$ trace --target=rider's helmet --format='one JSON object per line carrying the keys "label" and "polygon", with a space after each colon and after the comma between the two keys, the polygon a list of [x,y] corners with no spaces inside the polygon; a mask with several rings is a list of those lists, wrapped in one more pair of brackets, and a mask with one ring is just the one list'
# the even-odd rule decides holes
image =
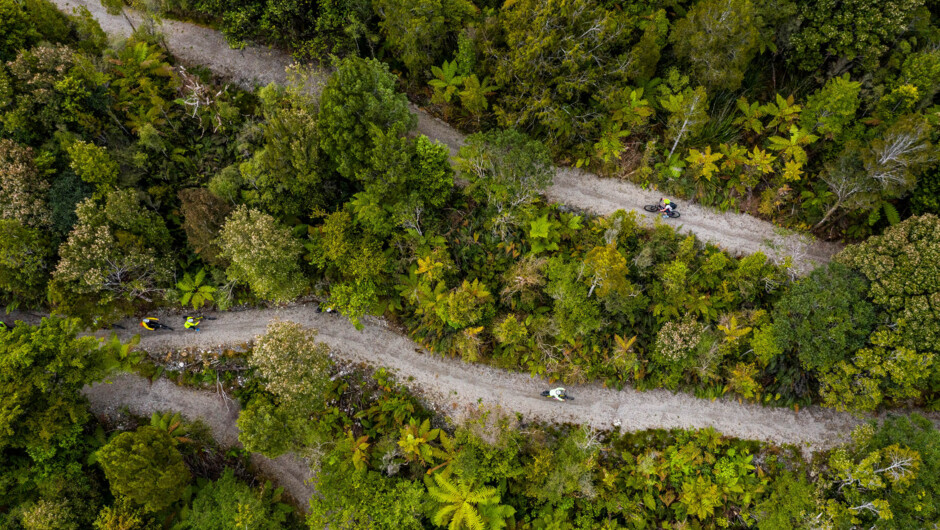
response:
{"label": "rider's helmet", "polygon": [[668,199],[663,199],[664,204],[666,205],[670,204],[671,201]]}

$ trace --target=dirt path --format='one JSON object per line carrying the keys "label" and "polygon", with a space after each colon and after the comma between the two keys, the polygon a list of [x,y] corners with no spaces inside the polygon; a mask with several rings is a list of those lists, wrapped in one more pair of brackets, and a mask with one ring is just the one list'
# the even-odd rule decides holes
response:
{"label": "dirt path", "polygon": [[[778,257],[791,254],[800,271],[809,271],[815,264],[827,262],[840,248],[840,244],[823,242],[800,236],[778,234],[779,230],[770,223],[745,214],[723,213],[696,205],[682,204],[681,231],[694,234],[701,239],[715,244],[735,254],[749,254],[759,251]],[[256,46],[249,46],[242,50],[232,50],[219,32],[193,24],[166,20],[162,27],[166,43],[173,54],[185,63],[205,65],[218,74],[246,87],[273,82],[284,83],[287,77],[284,70],[292,61],[289,55],[280,51]],[[643,205],[658,202],[659,192],[644,190],[632,184],[612,179],[604,179],[576,169],[558,168],[554,184],[546,192],[548,199],[598,214],[608,214],[620,209],[637,211],[651,225],[657,216],[642,211]],[[448,146],[454,155],[465,140],[463,135],[445,123],[412,105],[412,109],[418,116],[418,131]],[[128,36],[132,30],[124,17],[108,15],[97,0],[51,0],[66,12],[82,4],[89,9],[107,33]],[[313,87],[315,91],[329,75],[328,71],[314,69]]]}
{"label": "dirt path", "polygon": [[[94,414],[110,416],[125,408],[136,415],[149,416],[154,412],[178,411],[189,420],[199,419],[209,426],[216,441],[223,447],[240,447],[238,440],[238,429],[235,422],[238,415],[238,403],[221,400],[216,394],[178,386],[166,379],[158,379],[152,385],[147,379],[127,373],[120,373],[109,377],[107,381],[85,388],[83,392],[89,399]],[[252,454],[252,463],[266,476],[271,478],[295,500],[297,506],[306,511],[309,498],[316,490],[304,482],[310,478],[310,470],[305,462],[290,453],[272,460],[257,454]]]}
{"label": "dirt path", "polygon": [[[540,397],[539,393],[550,386],[546,381],[520,373],[509,372],[425,353],[418,345],[388,328],[381,319],[371,319],[362,331],[358,331],[341,316],[316,313],[312,304],[280,309],[254,310],[216,314],[217,320],[205,322],[200,332],[158,331],[143,336],[140,347],[153,353],[186,349],[207,351],[218,347],[244,344],[264,332],[268,321],[275,318],[292,321],[320,330],[320,339],[332,346],[336,356],[394,369],[405,384],[422,392],[436,404],[454,412],[456,416],[481,404],[487,407],[499,406],[508,411],[521,413],[525,418],[547,421],[579,423],[605,429],[618,425],[629,431],[659,428],[694,429],[712,427],[727,435],[782,444],[799,444],[809,453],[836,445],[862,420],[852,415],[814,407],[795,412],[789,409],[768,408],[729,400],[705,401],[683,393],[676,394],[663,390],[641,392],[630,389],[618,391],[597,385],[567,386],[575,401],[560,403]],[[134,320],[121,323],[128,329],[119,333],[128,339],[139,328]],[[171,326],[180,317],[166,317]]]}

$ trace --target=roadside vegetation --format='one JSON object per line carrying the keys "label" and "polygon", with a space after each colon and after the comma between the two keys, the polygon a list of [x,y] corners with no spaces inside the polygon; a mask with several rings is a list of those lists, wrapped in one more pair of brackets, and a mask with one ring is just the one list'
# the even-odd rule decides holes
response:
{"label": "roadside vegetation", "polygon": [[801,279],[789,260],[772,260],[760,253],[738,258],[663,225],[647,228],[630,212],[596,218],[543,202],[540,194],[553,178],[550,148],[515,128],[472,134],[453,162],[445,147],[414,133],[415,120],[393,74],[379,61],[352,56],[342,60],[317,99],[304,90],[304,70],[295,70],[290,87],[266,86],[253,94],[218,85],[206,72],[173,64],[145,25],[130,39],[110,46],[87,12],[68,19],[54,11],[29,19],[30,10],[48,9],[48,3],[13,7],[23,18],[18,51],[9,50],[1,72],[5,94],[0,115],[0,210],[6,237],[0,241],[0,292],[9,306],[27,308],[50,304],[53,310],[98,327],[165,304],[226,309],[234,304],[283,303],[312,294],[357,323],[366,314],[385,315],[431,351],[575,383],[594,379],[615,387],[682,389],[706,398],[725,395],[791,407],[818,402],[841,409],[866,410],[902,405],[938,407],[940,372],[937,362],[940,221],[933,213],[912,217],[842,252],[834,262]]}
{"label": "roadside vegetation", "polygon": [[648,0],[624,3],[606,1],[378,0],[294,2],[191,0],[168,0],[147,5],[158,14],[209,21],[221,29],[234,47],[253,41],[283,46],[300,58],[324,62],[326,55],[374,57],[388,64],[411,98],[467,132],[514,127],[544,142],[555,160],[630,181],[717,208],[745,211],[797,230],[810,230],[823,237],[859,240],[913,215],[938,212],[937,95],[940,84],[940,8],[934,0],[892,0],[877,6],[864,1],[726,0]]}
{"label": "roadside vegetation", "polygon": [[[240,456],[220,453],[199,428],[168,415],[116,425],[92,419],[78,390],[112,370],[135,364],[133,345],[77,337],[77,333],[163,306],[226,309],[238,304],[278,304],[313,296],[358,324],[365,315],[383,315],[434,353],[568,381],[655,387],[797,407],[812,403],[861,412],[899,406],[940,407],[940,219],[936,214],[936,1],[896,0],[873,10],[865,2],[759,3],[742,0],[616,4],[586,2],[428,3],[426,12],[392,0],[301,7],[271,4],[163,6],[170,12],[217,13],[232,40],[273,39],[311,57],[334,51],[336,72],[317,99],[304,90],[302,69],[292,85],[245,92],[225,86],[201,68],[176,64],[146,23],[128,40],[110,42],[86,10],[66,17],[44,0],[0,0],[0,299],[10,308],[50,308],[58,317],[0,332],[0,522],[13,528],[217,528],[281,528],[296,523],[276,491],[253,480]],[[484,410],[465,425],[451,425],[380,372],[339,377],[313,331],[282,321],[249,354],[239,422],[246,450],[271,455],[292,451],[311,458],[320,471],[308,523],[311,528],[659,528],[928,527],[940,518],[938,434],[918,415],[859,429],[851,442],[814,462],[802,462],[794,451],[726,438],[712,431],[663,433],[594,432],[577,426],[537,425]],[[860,240],[803,278],[788,260],[733,256],[661,224],[647,229],[631,212],[591,217],[541,199],[558,160],[643,182],[709,204],[747,209],[788,225]],[[453,162],[446,147],[417,134],[405,91],[473,132]],[[841,14],[835,27],[822,23],[833,8]]]}

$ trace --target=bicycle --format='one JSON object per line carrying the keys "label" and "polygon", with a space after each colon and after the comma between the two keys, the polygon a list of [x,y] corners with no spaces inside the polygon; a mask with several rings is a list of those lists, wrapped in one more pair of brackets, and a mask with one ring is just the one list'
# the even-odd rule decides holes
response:
{"label": "bicycle", "polygon": [[[541,396],[544,397],[548,397],[552,399],[556,399],[554,397],[550,396],[550,390],[546,390],[541,392]],[[565,393],[560,396],[563,400],[574,400],[574,398]]]}
{"label": "bicycle", "polygon": [[[670,218],[678,218],[681,216],[677,210],[677,204],[671,201],[672,210],[667,213]],[[659,205],[645,205],[644,208],[645,211],[653,213],[662,213]]]}
{"label": "bicycle", "polygon": [[141,320],[140,325],[146,329],[153,331],[164,329],[172,331],[175,329],[159,322],[158,318],[148,317]]}

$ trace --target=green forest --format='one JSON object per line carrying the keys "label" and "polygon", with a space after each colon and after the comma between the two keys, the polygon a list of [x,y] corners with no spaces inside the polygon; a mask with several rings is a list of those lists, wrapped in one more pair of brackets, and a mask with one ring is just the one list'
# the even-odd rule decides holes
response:
{"label": "green forest", "polygon": [[[698,0],[505,0],[336,0],[107,2],[113,12],[131,8],[218,27],[233,46],[267,43],[335,70],[317,96],[308,89],[306,68],[293,69],[290,84],[242,91],[201,66],[181,64],[165,50],[158,24],[141,24],[129,39],[109,39],[85,7],[66,15],[46,0],[0,0],[0,300],[9,310],[52,312],[40,325],[3,325],[0,336],[0,528],[510,528],[935,528],[940,520],[940,433],[918,414],[861,427],[839,448],[805,461],[798,449],[727,438],[712,430],[632,433],[530,423],[509,413],[481,410],[474,421],[456,426],[380,369],[360,368],[343,378],[314,331],[278,322],[253,347],[224,378],[243,406],[239,421],[244,452],[219,449],[204,426],[168,412],[115,424],[91,415],[79,389],[117,369],[163,378],[133,342],[99,341],[80,334],[161,309],[219,310],[317,300],[362,327],[368,316],[381,316],[432,353],[574,384],[596,382],[612,388],[660,389],[801,409],[812,404],[855,413],[907,408],[940,409],[940,103],[940,4],[935,0]],[[660,221],[650,228],[635,211],[594,216],[543,199],[559,164],[655,188],[680,200],[760,216],[782,227],[848,243],[832,261],[804,275],[793,261],[754,253],[740,258]],[[277,456],[290,451],[315,461],[317,494],[305,516],[253,471],[247,453]],[[458,154],[418,133],[411,100],[470,135]]]}

